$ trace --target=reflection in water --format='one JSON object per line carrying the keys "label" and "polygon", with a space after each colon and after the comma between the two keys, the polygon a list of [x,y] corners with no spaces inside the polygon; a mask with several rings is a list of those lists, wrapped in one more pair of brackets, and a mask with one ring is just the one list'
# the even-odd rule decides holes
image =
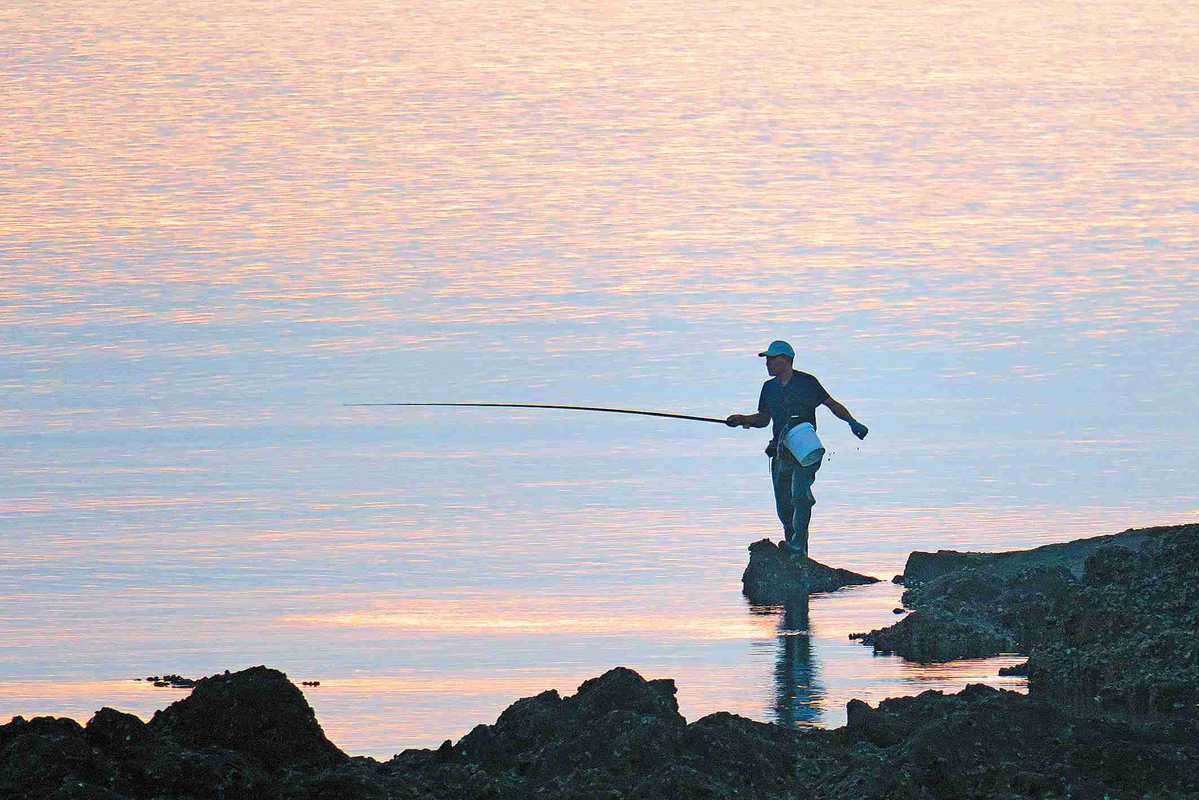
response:
{"label": "reflection in water", "polygon": [[756,615],[774,615],[782,612],[778,619],[777,650],[774,673],[773,721],[790,728],[815,726],[821,722],[823,713],[822,705],[826,692],[818,682],[818,671],[814,655],[809,616],[809,601],[806,594],[787,601],[781,609],[775,606],[752,606],[750,612]]}
{"label": "reflection in water", "polygon": [[806,594],[799,598],[790,600],[785,604],[780,622],[778,641],[779,647],[775,673],[775,719],[779,724],[789,727],[809,726],[819,723],[824,692],[817,682],[817,671],[813,655],[809,617],[809,602]]}

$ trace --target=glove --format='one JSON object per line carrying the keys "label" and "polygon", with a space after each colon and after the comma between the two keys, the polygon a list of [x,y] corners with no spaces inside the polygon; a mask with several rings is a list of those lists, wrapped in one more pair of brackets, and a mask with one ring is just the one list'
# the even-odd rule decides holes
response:
{"label": "glove", "polygon": [[865,438],[868,432],[867,426],[855,420],[852,420],[848,423],[854,435],[861,439]]}
{"label": "glove", "polygon": [[772,442],[766,447],[765,452],[768,456],[772,458],[776,457],[777,453],[777,442]]}
{"label": "glove", "polygon": [[743,419],[743,415],[737,414],[732,414],[726,419],[725,424],[730,427],[736,427],[742,424]]}

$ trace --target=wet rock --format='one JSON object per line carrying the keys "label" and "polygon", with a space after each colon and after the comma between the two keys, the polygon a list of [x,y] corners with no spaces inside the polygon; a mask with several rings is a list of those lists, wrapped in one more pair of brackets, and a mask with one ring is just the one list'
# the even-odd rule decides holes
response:
{"label": "wet rock", "polygon": [[907,660],[924,663],[942,662],[970,658],[987,657],[1014,650],[1017,646],[1015,640],[994,626],[972,620],[963,620],[915,611],[894,625],[864,633],[850,634],[849,638],[857,639],[874,648],[875,652],[899,654]]}
{"label": "wet rock", "polygon": [[1037,568],[1006,578],[971,566],[930,580],[907,590],[903,596],[904,605],[917,610],[890,626],[850,636],[872,646],[878,652],[896,653],[912,661],[931,662],[983,657],[1018,650],[1034,632],[1026,630],[1030,620],[1040,625],[1045,616],[1032,612],[1045,603],[1044,593],[1053,582],[1074,581],[1068,571],[1061,568]]}
{"label": "wet rock", "polygon": [[768,605],[784,603],[788,598],[821,592],[829,592],[849,586],[877,583],[879,579],[842,569],[832,568],[810,559],[798,559],[787,555],[782,543],[776,544],[767,538],[749,545],[750,561],[742,576],[743,592],[753,604]]}
{"label": "wet rock", "polygon": [[878,652],[895,653],[913,661],[928,662],[987,657],[1006,652],[1026,652],[1044,639],[1056,619],[1054,609],[1068,597],[1077,583],[1070,571],[1061,565],[1031,567],[1013,575],[970,566],[941,575],[910,587],[903,595],[903,605],[917,610],[890,626],[850,636],[872,646]]}
{"label": "wet rock", "polygon": [[[186,688],[193,688],[197,682],[193,679],[184,677],[177,674],[167,674],[160,676],[154,676],[146,677],[144,680],[152,683],[155,687]],[[140,677],[133,680],[142,680]]]}

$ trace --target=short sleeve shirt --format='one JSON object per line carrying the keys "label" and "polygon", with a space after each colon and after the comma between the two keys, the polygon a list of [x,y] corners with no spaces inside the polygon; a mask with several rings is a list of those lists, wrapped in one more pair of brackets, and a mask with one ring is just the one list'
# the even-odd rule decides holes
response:
{"label": "short sleeve shirt", "polygon": [[791,417],[801,422],[809,422],[816,426],[815,409],[829,398],[829,394],[815,377],[805,372],[794,371],[791,378],[784,387],[776,376],[763,384],[759,400],[758,411],[768,413],[773,423],[772,442],[776,442],[784,422]]}

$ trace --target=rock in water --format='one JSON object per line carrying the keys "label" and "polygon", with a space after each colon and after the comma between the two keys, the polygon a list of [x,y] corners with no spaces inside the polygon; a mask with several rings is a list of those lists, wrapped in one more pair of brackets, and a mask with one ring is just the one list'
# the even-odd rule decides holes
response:
{"label": "rock in water", "polygon": [[750,561],[742,577],[743,592],[752,603],[766,605],[783,603],[789,598],[820,592],[828,592],[848,586],[877,583],[879,579],[845,570],[830,567],[808,558],[798,559],[785,554],[782,543],[778,545],[768,539],[763,539],[749,545]]}

